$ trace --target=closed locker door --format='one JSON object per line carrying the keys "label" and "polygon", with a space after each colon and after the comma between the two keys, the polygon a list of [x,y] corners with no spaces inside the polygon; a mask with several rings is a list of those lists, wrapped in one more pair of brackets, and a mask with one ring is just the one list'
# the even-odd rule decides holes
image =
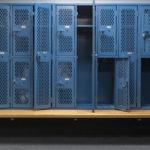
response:
{"label": "closed locker door", "polygon": [[33,33],[33,7],[31,6],[14,6],[13,9],[13,54],[14,56],[18,56],[31,55],[33,51]]}
{"label": "closed locker door", "polygon": [[116,9],[117,9],[116,6],[97,6],[97,37],[98,55],[101,57],[112,57],[117,55],[117,33],[116,26],[117,28]]}
{"label": "closed locker door", "polygon": [[71,107],[73,108],[75,105],[75,60],[72,58],[57,58],[56,65],[56,107],[70,108]]}
{"label": "closed locker door", "polygon": [[145,56],[149,55],[150,57],[150,6],[141,6],[140,9],[140,36],[141,46],[140,50],[142,55],[147,55]]}
{"label": "closed locker door", "polygon": [[56,54],[60,56],[66,55],[75,55],[75,13],[74,6],[57,6],[56,15],[57,26],[56,33],[56,40],[57,44],[56,49]]}
{"label": "closed locker door", "polygon": [[20,107],[23,108],[31,107],[31,95],[32,91],[31,87],[32,83],[31,76],[32,78],[32,71],[30,62],[30,58],[14,58],[13,61],[13,107],[16,108]]}
{"label": "closed locker door", "polygon": [[47,4],[37,4],[35,7],[35,44],[34,63],[34,108],[37,109],[46,109],[51,107],[50,102],[51,104],[51,6]]}
{"label": "closed locker door", "polygon": [[9,20],[10,11],[10,7],[8,6],[1,5],[0,8],[0,108],[8,108],[10,103],[9,101],[10,87],[10,65],[9,61],[10,49],[10,24]]}
{"label": "closed locker door", "polygon": [[119,23],[119,54],[120,57],[127,57],[131,55],[136,55],[137,47],[137,7],[135,6],[120,6],[119,9],[119,15],[118,19]]}
{"label": "closed locker door", "polygon": [[117,59],[115,63],[115,98],[114,96],[115,100],[115,107],[116,109],[125,110],[129,109],[129,97],[130,99],[129,94],[129,62],[128,58],[124,58],[122,59]]}

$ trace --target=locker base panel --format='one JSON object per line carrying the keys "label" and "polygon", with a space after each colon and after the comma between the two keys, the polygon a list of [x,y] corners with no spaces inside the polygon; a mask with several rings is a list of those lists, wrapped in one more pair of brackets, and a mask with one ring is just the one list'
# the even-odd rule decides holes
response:
{"label": "locker base panel", "polygon": [[95,110],[95,112],[93,112],[90,110],[0,110],[0,118],[150,118],[150,110],[134,110],[126,112],[125,111],[115,110]]}

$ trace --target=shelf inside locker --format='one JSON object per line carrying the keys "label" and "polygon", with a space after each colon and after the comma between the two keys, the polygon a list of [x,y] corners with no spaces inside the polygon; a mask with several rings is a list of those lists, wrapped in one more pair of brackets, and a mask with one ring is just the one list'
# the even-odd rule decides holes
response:
{"label": "shelf inside locker", "polygon": [[150,58],[145,58],[141,59],[141,91],[140,89],[141,95],[141,105],[143,108],[147,108],[149,107],[150,109],[150,94],[149,90],[150,82]]}
{"label": "shelf inside locker", "polygon": [[114,104],[114,80],[115,64],[115,60],[111,58],[99,58],[98,61],[97,79],[97,105],[98,109],[100,107],[101,109],[108,108],[112,107]]}
{"label": "shelf inside locker", "polygon": [[89,105],[92,105],[92,28],[78,28],[77,37],[77,57],[78,55],[77,64],[77,107],[84,108],[82,109],[89,108]]}
{"label": "shelf inside locker", "polygon": [[78,17],[77,18],[77,24],[80,25],[92,25],[92,6],[77,6]]}
{"label": "shelf inside locker", "polygon": [[81,28],[85,28],[83,27],[88,28],[92,28],[94,26],[92,25],[77,25],[77,27]]}

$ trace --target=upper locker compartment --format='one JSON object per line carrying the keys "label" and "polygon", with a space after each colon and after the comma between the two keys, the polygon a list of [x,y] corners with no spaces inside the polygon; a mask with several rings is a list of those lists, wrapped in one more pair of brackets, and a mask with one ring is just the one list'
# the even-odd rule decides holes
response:
{"label": "upper locker compartment", "polygon": [[31,6],[13,6],[13,56],[28,56],[32,54],[33,50],[33,7]]}
{"label": "upper locker compartment", "polygon": [[57,6],[56,9],[56,25],[57,23],[56,30],[56,36],[57,40],[56,51],[57,56],[71,56],[75,55],[75,10],[74,6]]}
{"label": "upper locker compartment", "polygon": [[150,57],[150,6],[141,6],[140,9],[140,31],[139,35],[140,41],[141,42],[140,45],[140,52],[141,56],[148,57]]}
{"label": "upper locker compartment", "polygon": [[9,106],[9,95],[10,89],[9,91],[10,79],[10,64],[9,60],[10,50],[10,21],[9,17],[10,11],[10,7],[8,6],[1,5],[0,8],[0,108],[8,108]]}
{"label": "upper locker compartment", "polygon": [[119,6],[119,14],[118,19],[119,32],[118,30],[119,38],[119,57],[127,57],[132,55],[136,55],[137,49],[137,6]]}
{"label": "upper locker compartment", "polygon": [[35,7],[35,36],[34,34],[35,42],[34,63],[34,108],[37,109],[47,109],[51,107],[51,5],[45,4],[36,4]]}
{"label": "upper locker compartment", "polygon": [[117,56],[117,23],[116,15],[117,13],[117,7],[115,6],[97,6],[96,10],[97,20],[96,19],[97,27],[96,35],[97,37],[97,52],[99,57],[113,57]]}

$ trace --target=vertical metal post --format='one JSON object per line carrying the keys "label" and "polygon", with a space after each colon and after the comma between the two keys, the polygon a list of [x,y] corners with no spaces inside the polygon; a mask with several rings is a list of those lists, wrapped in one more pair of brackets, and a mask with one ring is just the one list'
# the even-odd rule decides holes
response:
{"label": "vertical metal post", "polygon": [[95,47],[95,27],[96,29],[95,22],[95,0],[93,0],[93,5],[92,3],[93,11],[93,25],[92,32],[93,30],[92,37],[92,112],[96,111],[95,110],[95,56],[96,52]]}

